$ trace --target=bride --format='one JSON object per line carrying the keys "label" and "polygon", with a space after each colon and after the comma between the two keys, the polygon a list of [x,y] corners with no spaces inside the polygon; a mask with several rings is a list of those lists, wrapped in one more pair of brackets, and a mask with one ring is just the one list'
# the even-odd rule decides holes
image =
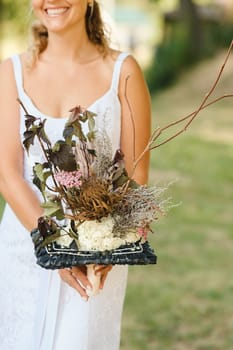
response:
{"label": "bride", "polygon": [[[42,156],[40,149],[35,145],[29,155],[23,150],[22,143],[25,126],[24,112],[17,101],[17,97],[21,100],[29,113],[46,120],[46,132],[53,142],[60,137],[71,108],[78,105],[97,113],[97,128],[106,128],[112,142],[113,154],[120,146],[123,151],[128,172],[133,166],[133,154],[140,154],[148,141],[150,133],[150,97],[141,71],[133,56],[111,49],[106,38],[97,0],[32,0],[31,5],[38,21],[32,28],[34,38],[32,47],[25,52],[5,60],[0,66],[0,190],[7,203],[0,227],[0,316],[0,350],[7,350],[104,350],[119,350],[121,317],[127,278],[127,266],[95,266],[95,272],[101,276],[101,291],[97,296],[89,298],[87,291],[93,287],[87,277],[85,268],[74,267],[70,270],[48,271],[36,265],[30,235],[30,231],[37,226],[37,219],[44,215],[40,204],[41,198],[32,182],[32,165],[40,161]],[[147,183],[149,156],[147,153],[138,166],[134,177],[139,184]],[[125,93],[126,80],[128,76],[127,93],[134,119],[134,131]]]}

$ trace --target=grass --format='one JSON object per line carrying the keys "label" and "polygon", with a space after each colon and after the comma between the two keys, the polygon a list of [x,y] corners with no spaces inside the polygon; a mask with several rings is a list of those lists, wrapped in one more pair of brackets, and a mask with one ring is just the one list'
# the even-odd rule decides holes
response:
{"label": "grass", "polygon": [[[232,100],[223,101],[205,111],[193,124],[187,133],[152,153],[151,166],[151,184],[166,184],[174,179],[177,181],[169,188],[168,195],[172,195],[174,203],[182,203],[174,208],[154,226],[155,234],[150,236],[150,240],[158,255],[158,264],[154,266],[140,267],[131,267],[123,318],[121,350],[233,350],[233,306],[232,302],[233,286],[232,271],[233,233],[232,212],[233,184],[232,162],[233,154],[232,145],[233,141]],[[165,125],[170,121],[191,111],[196,107],[208,89],[225,55],[221,53],[216,59],[205,62],[193,70],[185,73],[180,79],[178,84],[153,98],[154,125]],[[227,67],[217,92],[218,95],[232,91],[232,82],[233,64],[232,58]]]}
{"label": "grass", "polygon": [[0,216],[1,218],[4,208],[4,202],[1,196],[0,197]]}
{"label": "grass", "polygon": [[[232,164],[233,152],[232,148],[233,138],[232,100],[224,101],[208,109],[194,122],[189,131],[170,143],[153,152],[151,162],[151,183],[165,184],[174,179],[177,181],[168,189],[175,202],[183,202],[178,206],[171,209],[167,216],[154,226],[155,233],[150,240],[158,255],[158,264],[154,266],[130,268],[129,281],[123,318],[122,341],[121,350],[233,350],[233,308],[232,301],[233,285],[232,272],[233,230],[232,214],[233,182]],[[216,59],[205,62],[193,70],[184,74],[177,85],[154,97],[153,101],[154,125],[163,125],[195,109],[210,86],[225,55],[221,54]],[[220,95],[232,91],[233,85],[230,77],[233,72],[233,63],[231,59],[216,93]]]}

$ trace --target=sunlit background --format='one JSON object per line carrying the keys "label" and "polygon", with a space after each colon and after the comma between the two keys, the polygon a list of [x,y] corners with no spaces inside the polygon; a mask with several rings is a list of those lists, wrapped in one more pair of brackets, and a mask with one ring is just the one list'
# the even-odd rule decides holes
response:
{"label": "sunlit background", "polygon": [[[233,112],[233,98],[223,99],[200,114],[187,131],[174,140],[152,152],[151,159],[150,184],[165,186],[174,181],[167,191],[167,196],[172,196],[172,202],[181,204],[171,209],[166,216],[154,225],[154,234],[150,236],[150,240],[158,255],[158,262],[157,266],[141,267],[131,267],[123,320],[121,350],[233,350],[233,280],[232,276],[233,254]],[[194,1],[188,0],[101,0],[103,15],[111,34],[113,47],[131,52],[138,60],[143,70],[151,93],[153,114],[153,127],[164,126],[196,110],[205,95],[210,89],[223,63],[228,48],[233,37],[233,0]],[[28,41],[28,29],[31,15],[28,6],[29,0],[0,0],[0,56],[2,60],[14,53],[27,49]],[[231,54],[219,83],[210,100],[233,92],[233,59]]]}

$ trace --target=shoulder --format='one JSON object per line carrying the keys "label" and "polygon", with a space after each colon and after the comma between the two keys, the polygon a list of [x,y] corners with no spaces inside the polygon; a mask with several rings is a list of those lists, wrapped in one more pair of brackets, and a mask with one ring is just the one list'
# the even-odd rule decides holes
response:
{"label": "shoulder", "polygon": [[[13,57],[15,56],[11,56],[0,63],[0,80],[6,79],[8,80],[9,78],[10,82],[14,82],[14,74],[13,61]],[[23,63],[26,61],[27,53],[25,52],[18,55],[22,63]]]}
{"label": "shoulder", "polygon": [[141,68],[138,62],[130,53],[116,50],[111,50],[109,55],[114,62],[118,60],[122,60],[120,76],[120,87],[123,81],[124,82],[129,77],[138,80],[136,81],[140,81],[144,82],[144,76]]}
{"label": "shoulder", "polygon": [[122,74],[126,73],[129,71],[141,71],[141,69],[136,59],[128,52],[121,51],[117,50],[110,50],[110,52],[109,56],[115,61],[116,61],[122,57],[122,55],[125,55],[125,58],[123,59],[122,66]]}
{"label": "shoulder", "polygon": [[0,65],[0,82],[1,94],[5,91],[11,89],[15,89],[16,91],[16,87],[15,78],[13,64],[11,56],[10,58],[5,59]]}
{"label": "shoulder", "polygon": [[123,62],[122,69],[122,74],[126,73],[132,71],[130,72],[136,71],[140,71],[141,73],[141,68],[137,61],[130,53],[126,53],[127,55],[124,60]]}
{"label": "shoulder", "polygon": [[129,76],[131,79],[142,80],[144,81],[144,76],[141,68],[138,62],[130,53],[126,53],[127,55],[123,60],[121,69],[120,80],[121,82],[126,80]]}
{"label": "shoulder", "polygon": [[13,69],[12,60],[11,58],[7,58],[7,59],[2,62],[1,61],[0,68],[0,80],[1,80],[5,77],[7,76],[8,77],[12,76],[13,78]]}
{"label": "shoulder", "polygon": [[139,89],[148,90],[147,85],[144,76],[143,72],[137,60],[130,54],[123,61],[121,70],[119,86],[119,91],[120,95],[124,94],[125,89],[126,81],[128,81],[127,85],[132,87],[134,89]]}
{"label": "shoulder", "polygon": [[141,69],[136,59],[128,52],[121,51],[117,50],[111,49],[107,55],[110,61],[111,61],[114,63],[122,58],[123,55],[122,69],[122,73],[126,72],[129,70],[136,70],[141,71]]}
{"label": "shoulder", "polygon": [[1,107],[6,104],[10,101],[17,98],[17,90],[12,60],[13,59],[9,58],[0,63],[0,93]]}

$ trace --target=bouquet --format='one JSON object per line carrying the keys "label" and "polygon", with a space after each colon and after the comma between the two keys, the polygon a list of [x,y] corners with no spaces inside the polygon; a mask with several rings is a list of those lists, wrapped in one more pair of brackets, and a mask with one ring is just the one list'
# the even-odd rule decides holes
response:
{"label": "bouquet", "polygon": [[[137,184],[127,173],[124,164],[124,156],[120,149],[112,157],[111,142],[105,130],[96,130],[95,125],[96,114],[78,107],[71,110],[71,115],[64,127],[63,138],[52,144],[45,132],[46,119],[42,120],[29,114],[26,110],[21,101],[19,101],[25,112],[25,118],[24,147],[28,153],[37,138],[44,156],[44,162],[34,164],[33,171],[33,182],[41,193],[44,201],[42,205],[45,215],[38,220],[38,226],[31,233],[38,265],[48,269],[57,269],[80,265],[91,267],[95,264],[155,264],[157,259],[147,240],[147,236],[151,229],[151,223],[157,219],[160,213],[164,212],[165,201],[161,198],[164,188],[142,186]],[[185,131],[202,110],[222,99],[233,96],[232,94],[225,94],[209,102],[208,100],[217,86],[233,46],[232,40],[225,60],[210,90],[205,96],[197,110],[161,128],[157,128],[152,134],[151,138],[141,155],[134,162],[134,170],[145,153],[169,142]],[[185,126],[160,142],[156,143],[162,132],[185,121]],[[88,127],[84,133],[84,125]],[[131,112],[132,124],[133,117]]]}
{"label": "bouquet", "polygon": [[[38,227],[31,232],[38,264],[43,267],[49,269],[65,268],[78,265],[107,264],[156,264],[156,256],[147,240],[147,235],[151,230],[150,224],[158,218],[163,209],[165,201],[161,199],[164,188],[140,186],[129,177],[124,165],[124,156],[119,148],[113,157],[111,147],[111,141],[108,136],[106,130],[97,130],[95,126],[96,114],[79,107],[71,109],[71,114],[65,125],[63,132],[63,138],[52,144],[45,131],[46,119],[42,120],[26,113],[25,118],[24,146],[28,153],[33,143],[38,141],[45,159],[40,163],[35,163],[33,167],[33,182],[42,194],[43,200],[44,216],[38,219]],[[84,125],[87,131],[84,133]]]}

